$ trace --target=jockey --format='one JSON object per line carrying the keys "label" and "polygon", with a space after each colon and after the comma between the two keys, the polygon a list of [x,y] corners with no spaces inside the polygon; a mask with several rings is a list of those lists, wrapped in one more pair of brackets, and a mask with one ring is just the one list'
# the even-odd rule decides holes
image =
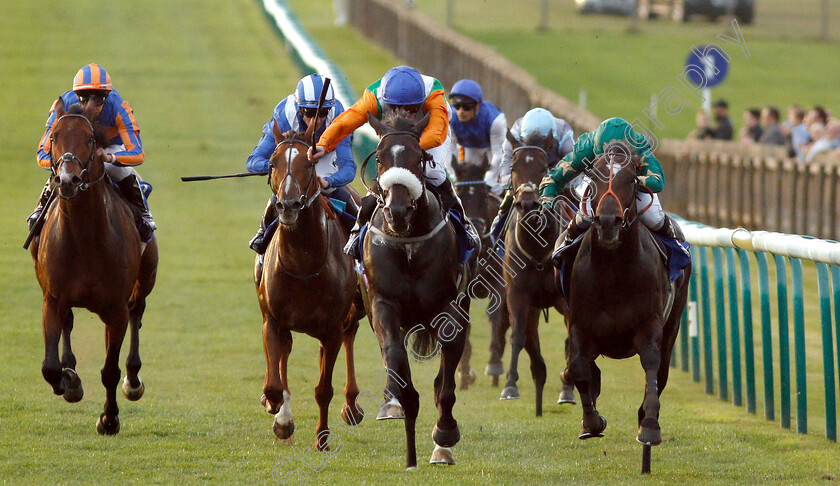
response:
{"label": "jockey", "polygon": [[[674,224],[663,210],[656,194],[664,189],[665,179],[661,165],[650,149],[650,145],[644,136],[636,132],[626,120],[617,117],[605,120],[594,131],[581,135],[575,143],[573,152],[564,157],[563,161],[546,174],[540,186],[540,192],[543,205],[547,207],[553,206],[555,199],[560,193],[560,188],[590,166],[596,157],[601,154],[609,143],[617,140],[628,142],[641,159],[642,173],[639,177],[639,183],[654,193],[639,192],[636,199],[640,220],[655,233],[668,239],[678,239]],[[565,237],[561,245],[555,252],[555,256],[561,253],[581,234],[591,225],[591,219],[580,209],[575,217],[570,221],[565,233]]]}
{"label": "jockey", "polygon": [[[40,141],[37,153],[37,163],[46,170],[51,168],[50,148],[51,144],[50,136],[53,125],[56,121],[56,108],[61,105],[65,111],[73,104],[80,103],[85,107],[92,103],[94,107],[94,120],[105,132],[109,145],[105,147],[97,147],[96,155],[103,158],[105,170],[113,182],[117,184],[124,199],[129,203],[135,218],[141,240],[146,243],[152,239],[156,225],[149,210],[140,184],[142,180],[134,168],[143,163],[145,157],[139,133],[140,129],[130,104],[121,98],[118,92],[112,88],[111,78],[105,69],[96,64],[89,64],[79,69],[74,78],[72,89],[62,94],[54,103],[50,110],[46,123],[46,130]],[[31,228],[43,210],[52,190],[49,179],[43,190],[36,209],[27,219]]]}
{"label": "jockey", "polygon": [[[273,131],[274,123],[284,133],[291,130],[303,133],[317,117],[316,135],[322,134],[335,118],[344,111],[342,104],[336,99],[331,85],[329,86],[320,112],[316,113],[325,77],[318,74],[312,74],[300,79],[294,93],[287,96],[277,104],[269,121],[264,125],[261,138],[246,162],[246,169],[250,172],[268,172],[270,158],[277,146]],[[355,217],[357,208],[350,194],[344,186],[355,178],[356,166],[352,152],[352,139],[348,138],[339,143],[316,164],[316,168],[322,192],[345,203],[346,211]],[[275,205],[277,196],[272,193],[257,232],[248,245],[259,254],[264,254],[270,240],[264,237],[266,229],[277,217]]]}
{"label": "jockey", "polygon": [[[574,146],[573,139],[574,135],[571,127],[565,120],[555,117],[547,110],[543,108],[535,108],[530,110],[522,117],[515,121],[510,131],[514,138],[521,142],[526,141],[533,133],[544,137],[551,134],[555,142],[547,153],[549,171],[564,157],[571,152]],[[503,157],[500,172],[500,178],[501,184],[507,191],[490,229],[491,239],[494,243],[499,240],[510,210],[515,198],[511,185],[511,165],[513,157],[513,150],[510,142],[505,140],[503,146]]]}
{"label": "jockey", "polygon": [[[426,165],[426,180],[441,199],[444,210],[455,209],[464,223],[473,248],[480,246],[480,240],[464,215],[462,204],[446,174],[445,165],[450,156],[450,145],[446,140],[449,129],[449,114],[442,85],[437,79],[423,75],[409,66],[399,66],[389,70],[385,75],[367,88],[360,99],[349,108],[325,130],[316,146],[310,149],[310,160],[318,160],[354,131],[367,122],[368,113],[380,119],[389,112],[397,111],[410,118],[422,118],[426,113],[430,113],[430,119],[420,138],[420,145],[432,158],[432,162]],[[360,229],[368,222],[376,207],[377,200],[372,194],[363,198],[356,225],[344,250],[358,260],[358,237]]]}
{"label": "jockey", "polygon": [[494,194],[500,196],[504,189],[499,180],[499,172],[502,161],[502,146],[505,140],[507,121],[504,113],[491,103],[483,100],[482,89],[478,83],[470,79],[461,79],[454,84],[449,95],[449,100],[452,111],[450,115],[450,127],[453,135],[452,142],[457,147],[458,161],[480,166],[486,155],[491,162],[484,179]]}

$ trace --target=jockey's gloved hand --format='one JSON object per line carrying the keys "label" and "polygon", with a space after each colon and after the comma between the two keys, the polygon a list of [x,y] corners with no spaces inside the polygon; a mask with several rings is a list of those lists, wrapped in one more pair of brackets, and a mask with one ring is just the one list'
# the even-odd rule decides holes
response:
{"label": "jockey's gloved hand", "polygon": [[543,196],[539,199],[543,207],[548,210],[552,210],[554,205],[555,199],[556,198],[546,197],[548,196]]}

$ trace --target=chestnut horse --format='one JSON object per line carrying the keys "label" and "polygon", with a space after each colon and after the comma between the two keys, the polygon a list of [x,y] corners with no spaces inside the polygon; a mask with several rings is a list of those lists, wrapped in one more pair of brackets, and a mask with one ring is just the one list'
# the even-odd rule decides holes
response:
{"label": "chestnut horse", "polygon": [[380,203],[364,236],[363,259],[365,274],[361,279],[370,322],[378,338],[388,376],[385,388],[387,402],[382,408],[377,419],[404,418],[406,437],[406,469],[416,469],[415,426],[419,408],[419,396],[412,382],[406,343],[413,337],[412,357],[422,362],[440,354],[440,367],[434,382],[435,402],[440,415],[431,435],[436,445],[430,462],[454,464],[450,448],[460,441],[460,432],[452,411],[455,401],[455,372],[464,348],[469,317],[469,298],[457,298],[468,277],[465,268],[460,264],[455,231],[435,196],[425,185],[425,163],[433,163],[418,141],[428,122],[428,114],[417,123],[393,113],[381,121],[369,115],[369,122],[380,137],[376,155]]}
{"label": "chestnut horse", "polygon": [[[485,153],[481,165],[461,162],[452,165],[456,178],[455,189],[464,207],[465,213],[482,239],[481,251],[478,256],[478,273],[472,276],[469,288],[481,288],[484,293],[475,297],[487,300],[486,312],[491,329],[490,356],[484,373],[492,378],[492,386],[498,386],[499,376],[505,371],[501,360],[505,344],[505,334],[509,326],[507,309],[504,297],[504,282],[500,277],[502,273],[502,261],[494,254],[489,233],[490,223],[499,210],[501,200],[489,191],[489,187],[484,180],[484,176],[489,169],[490,163]],[[468,338],[459,367],[461,378],[460,389],[465,389],[475,381],[475,371],[470,369],[469,361],[472,349]]]}
{"label": "chestnut horse", "polygon": [[[105,407],[96,424],[99,434],[116,435],[120,428],[115,390],[120,380],[119,355],[126,330],[130,323],[130,349],[126,361],[127,373],[122,388],[127,399],[139,400],[144,392],[144,385],[140,378],[139,331],[148,296],[154,287],[158,260],[156,237],[146,244],[141,242],[130,207],[117,192],[106,174],[103,160],[95,154],[97,146],[103,146],[104,139],[91,121],[91,113],[74,103],[65,114],[61,102],[56,106],[56,121],[52,128],[50,153],[54,190],[58,192],[57,204],[50,205],[40,236],[30,248],[35,265],[35,272],[43,293],[43,322],[45,349],[42,373],[55,392],[69,402],[77,402],[84,396],[81,381],[75,371],[76,359],[72,350],[70,337],[73,326],[73,307],[81,307],[97,314],[105,324],[106,360],[100,376],[106,391]],[[63,347],[60,362],[58,355],[58,344],[61,339]]]}
{"label": "chestnut horse", "polygon": [[[540,204],[538,186],[549,169],[547,153],[555,142],[552,134],[545,136],[533,132],[526,140],[518,141],[508,130],[507,138],[513,150],[511,166],[511,178],[515,200],[505,239],[505,258],[506,300],[510,315],[510,325],[512,330],[510,365],[505,386],[499,399],[516,399],[520,397],[517,385],[518,377],[518,357],[523,348],[529,353],[532,378],[535,384],[535,415],[542,416],[542,396],[547,373],[544,359],[541,352],[538,329],[541,310],[553,307],[565,318],[567,307],[555,282],[551,257],[553,245],[567,219],[551,210],[546,209]],[[564,379],[560,403],[574,403],[572,384]]]}
{"label": "chestnut horse", "polygon": [[291,131],[282,134],[275,123],[273,130],[277,146],[269,161],[269,181],[275,197],[279,223],[261,263],[258,254],[255,263],[255,280],[260,308],[263,316],[263,337],[266,362],[266,372],[261,402],[269,413],[275,414],[273,429],[279,439],[290,439],[295,431],[291,412],[287,365],[292,346],[292,331],[306,334],[320,340],[320,378],[314,392],[320,412],[315,445],[319,450],[329,450],[329,405],[333,395],[332,376],[338,353],[343,343],[346,360],[345,402],[341,414],[346,423],[354,426],[362,421],[363,413],[356,402],[359,391],[355,378],[353,346],[363,308],[353,304],[358,289],[352,259],[342,251],[349,234],[329,208],[326,198],[322,195],[315,165],[307,156],[313,123],[304,135]]}
{"label": "chestnut horse", "polygon": [[644,224],[639,221],[636,200],[639,184],[640,159],[620,143],[610,145],[596,158],[588,174],[592,181],[588,200],[595,209],[591,228],[584,236],[571,270],[569,288],[570,372],[580,395],[583,412],[581,439],[602,436],[607,420],[596,410],[596,402],[601,390],[601,375],[595,361],[598,356],[621,359],[639,355],[645,374],[644,399],[638,411],[638,441],[645,446],[645,460],[649,471],[650,446],[661,444],[662,438],[659,423],[660,396],[667,383],[672,350],[679,328],[680,319],[687,300],[688,284],[691,268],[690,264],[674,282],[670,282],[668,270],[656,239]]}

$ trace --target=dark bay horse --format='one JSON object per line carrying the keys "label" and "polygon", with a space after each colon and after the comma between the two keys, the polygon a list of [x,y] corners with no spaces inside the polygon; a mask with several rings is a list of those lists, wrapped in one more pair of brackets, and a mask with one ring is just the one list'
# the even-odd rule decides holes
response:
{"label": "dark bay horse", "polygon": [[[529,353],[532,378],[535,384],[535,398],[536,416],[542,416],[542,396],[547,374],[545,363],[541,350],[538,329],[541,310],[553,307],[565,318],[567,307],[555,282],[551,256],[554,243],[567,219],[552,210],[546,210],[540,202],[538,189],[540,182],[549,169],[547,153],[555,142],[552,134],[543,136],[538,133],[531,134],[526,140],[518,141],[508,130],[507,137],[513,150],[513,157],[511,165],[511,178],[515,199],[505,238],[505,260],[506,300],[510,315],[510,325],[512,330],[510,365],[505,386],[500,395],[500,399],[515,399],[520,397],[517,385],[518,377],[518,357],[523,348]],[[572,384],[564,380],[564,393],[561,397],[561,403],[574,403]]]}
{"label": "dark bay horse", "polygon": [[419,396],[412,382],[407,343],[412,342],[411,351],[414,360],[426,361],[440,354],[440,368],[434,381],[435,401],[440,416],[431,434],[436,445],[430,462],[454,464],[450,448],[460,441],[460,432],[452,411],[455,401],[455,372],[464,348],[469,317],[469,298],[457,298],[468,277],[459,261],[456,234],[434,195],[425,185],[424,164],[432,162],[419,143],[419,137],[428,123],[428,114],[418,123],[394,113],[380,121],[369,115],[369,122],[380,137],[376,154],[380,204],[364,237],[363,248],[365,274],[361,280],[371,324],[378,338],[388,376],[385,388],[387,402],[377,418],[404,418],[406,437],[406,469],[416,469],[415,428],[419,407]]}
{"label": "dark bay horse", "polygon": [[638,411],[638,441],[645,446],[642,472],[649,472],[650,446],[661,444],[662,438],[659,423],[660,396],[667,383],[672,349],[679,329],[679,321],[686,303],[691,265],[672,284],[656,239],[638,217],[636,196],[640,186],[638,180],[639,158],[617,143],[597,157],[588,173],[592,181],[589,200],[594,208],[592,228],[585,234],[573,264],[569,286],[570,372],[580,394],[583,416],[580,438],[601,437],[607,422],[596,410],[596,402],[601,390],[601,375],[594,359],[601,355],[616,359],[627,358],[638,354],[645,373],[644,399]]}
{"label": "dark bay horse", "polygon": [[[106,360],[100,376],[106,391],[106,403],[95,427],[100,434],[116,435],[120,428],[115,390],[120,380],[119,355],[126,331],[130,324],[130,349],[126,361],[127,373],[122,388],[127,399],[134,401],[142,397],[145,387],[138,375],[141,365],[139,350],[139,331],[148,296],[155,285],[158,257],[156,237],[148,243],[141,243],[130,207],[117,192],[106,174],[102,158],[96,155],[96,146],[104,146],[104,139],[94,127],[90,111],[83,111],[80,104],[73,104],[65,114],[60,102],[56,109],[56,122],[52,129],[50,155],[52,165],[54,190],[58,192],[57,202],[49,207],[40,237],[30,248],[35,265],[35,272],[43,293],[43,325],[46,352],[41,372],[55,393],[69,402],[78,402],[83,396],[83,386],[75,371],[76,359],[72,350],[70,337],[73,326],[73,307],[82,307],[98,315],[105,324]],[[63,348],[60,362],[57,345],[61,339]]]}
{"label": "dark bay horse", "polygon": [[[501,200],[489,191],[489,187],[483,179],[491,164],[485,155],[480,165],[462,162],[453,164],[456,177],[455,190],[462,202],[466,214],[482,239],[481,251],[478,256],[477,274],[473,275],[468,288],[476,289],[476,298],[487,301],[486,313],[491,327],[490,357],[485,369],[485,374],[492,377],[492,386],[498,386],[498,376],[502,374],[504,369],[501,359],[504,347],[504,335],[509,326],[507,309],[504,297],[504,281],[499,277],[502,273],[502,261],[493,252],[489,231],[490,222],[497,213]],[[475,381],[475,371],[470,368],[471,346],[468,338],[459,367],[461,379],[460,389],[464,390]]]}
{"label": "dark bay horse", "polygon": [[362,421],[363,413],[356,402],[359,391],[355,376],[353,346],[359,319],[364,316],[363,306],[354,304],[357,282],[352,259],[342,251],[349,234],[328,207],[326,199],[321,193],[315,164],[306,157],[314,122],[305,135],[291,131],[284,134],[274,124],[274,136],[278,144],[270,159],[270,185],[277,198],[276,206],[279,222],[261,265],[259,254],[255,262],[255,280],[260,308],[263,316],[263,335],[266,369],[262,402],[268,412],[275,415],[273,429],[278,438],[291,439],[294,430],[287,370],[288,359],[292,346],[292,331],[303,333],[320,340],[320,379],[315,389],[315,397],[320,410],[315,446],[320,450],[329,450],[329,405],[333,395],[332,376],[337,355],[343,343],[346,360],[345,402],[341,414],[347,424],[354,426]]}

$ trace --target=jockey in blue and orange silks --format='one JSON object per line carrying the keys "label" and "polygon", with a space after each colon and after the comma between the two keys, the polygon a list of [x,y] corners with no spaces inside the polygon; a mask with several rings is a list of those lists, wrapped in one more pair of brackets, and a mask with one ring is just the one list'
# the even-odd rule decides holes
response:
{"label": "jockey in blue and orange silks", "polygon": [[[326,129],[315,147],[310,150],[310,160],[316,160],[335,148],[337,144],[367,122],[369,114],[380,119],[386,114],[395,111],[409,118],[419,119],[429,113],[429,121],[419,140],[420,146],[432,157],[432,162],[426,165],[426,181],[439,196],[445,209],[455,210],[465,224],[465,229],[472,248],[480,248],[480,240],[472,226],[464,216],[463,206],[446,174],[446,164],[450,156],[450,145],[447,140],[449,129],[449,113],[442,84],[435,78],[423,75],[409,66],[398,66],[387,71],[385,75],[367,88],[360,99],[349,108]],[[368,195],[363,198],[356,225],[344,250],[359,260],[358,249],[359,230],[368,222],[376,207],[376,196]]]}
{"label": "jockey in blue and orange silks", "polygon": [[[80,103],[86,108],[90,103],[95,107],[94,120],[105,133],[108,143],[107,147],[96,147],[97,155],[103,158],[106,172],[113,182],[117,184],[122,195],[129,204],[135,217],[141,240],[147,242],[152,238],[156,225],[149,210],[140,184],[142,180],[134,168],[144,162],[145,156],[140,137],[140,129],[134,115],[132,106],[112,87],[111,78],[104,68],[96,64],[89,64],[79,69],[73,81],[72,89],[65,92],[52,104],[46,123],[46,130],[40,141],[37,152],[37,163],[45,169],[51,169],[50,150],[50,135],[56,119],[56,109],[60,104],[65,112],[72,104]],[[31,227],[41,213],[51,191],[49,180],[43,190],[36,209],[27,219]]]}
{"label": "jockey in blue and orange silks", "polygon": [[[320,136],[333,121],[344,112],[344,107],[334,94],[332,86],[328,87],[320,114],[317,110],[319,99],[325,80],[324,75],[312,74],[300,79],[294,93],[287,96],[277,104],[269,121],[263,126],[261,138],[246,162],[246,167],[249,172],[264,172],[268,170],[270,158],[277,146],[273,131],[275,122],[282,133],[292,130],[302,133],[306,131],[311,123],[317,122],[315,136]],[[352,137],[347,137],[317,162],[315,166],[322,192],[345,203],[344,211],[355,217],[358,210],[354,201],[345,187],[355,178],[357,168],[352,151]],[[248,245],[259,254],[264,253],[270,241],[265,236],[266,229],[277,217],[275,204],[277,195],[272,195],[268,203],[259,229]]]}

